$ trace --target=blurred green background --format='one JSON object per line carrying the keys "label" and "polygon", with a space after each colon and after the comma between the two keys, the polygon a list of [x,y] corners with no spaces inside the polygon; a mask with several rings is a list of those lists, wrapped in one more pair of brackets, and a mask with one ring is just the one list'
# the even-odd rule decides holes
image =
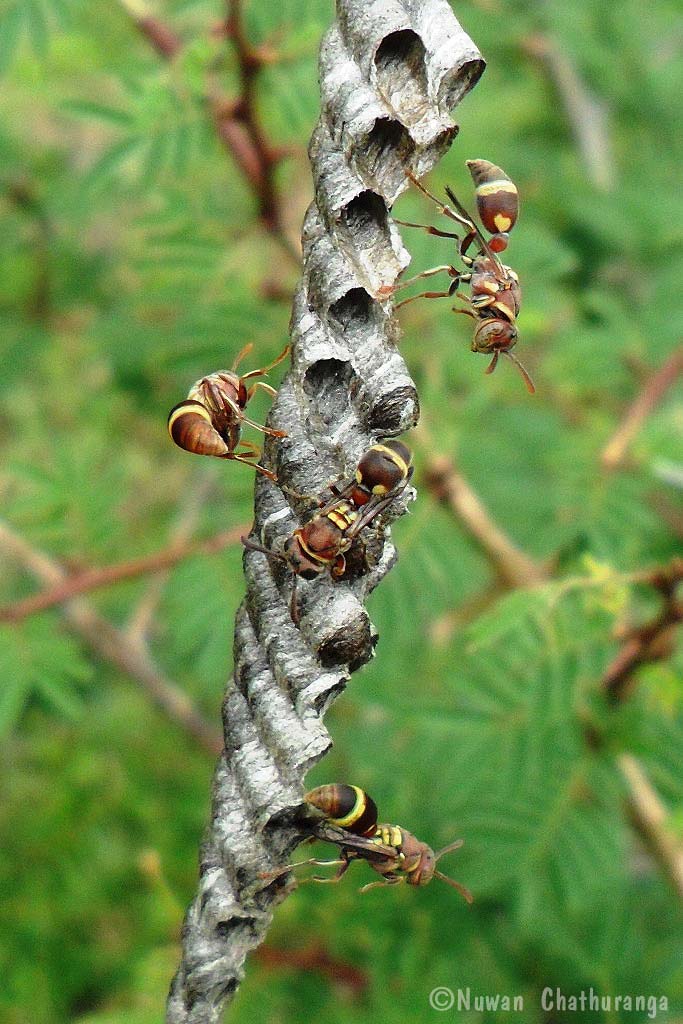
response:
{"label": "blurred green background", "polygon": [[[680,8],[672,1],[611,4],[462,0],[456,13],[489,62],[485,76],[456,112],[461,136],[428,181],[435,190],[448,183],[471,205],[465,159],[482,156],[503,166],[519,186],[524,206],[507,255],[523,283],[519,354],[537,381],[533,400],[508,362],[485,378],[485,359],[468,353],[471,328],[443,302],[416,302],[402,311],[402,350],[420,389],[426,432],[416,439],[418,502],[394,530],[401,561],[370,601],[380,637],[376,661],[357,674],[327,719],[336,747],[308,781],[354,781],[375,796],[383,819],[400,823],[436,848],[461,835],[466,846],[441,865],[476,894],[471,910],[446,885],[357,893],[372,873],[357,864],[339,887],[303,886],[279,909],[266,947],[251,959],[230,1020],[248,1022],[463,1021],[640,1021],[647,1012],[542,1010],[541,989],[668,997],[668,1020],[683,1020],[683,917],[672,887],[637,839],[625,813],[620,754],[636,755],[683,841],[683,722],[680,637],[669,658],[640,670],[632,696],[615,710],[600,695],[600,677],[618,648],[614,627],[653,614],[653,594],[630,585],[629,574],[674,556],[683,534],[683,396],[679,378],[645,421],[618,470],[607,473],[600,456],[632,401],[681,343],[680,95]],[[259,224],[253,197],[215,133],[205,100],[207,81],[234,99],[240,90],[234,51],[219,29],[225,10],[218,1],[167,0],[153,7],[184,41],[180,57],[167,63],[152,50],[121,4],[82,5],[72,0],[3,0],[0,4],[0,321],[2,329],[1,601],[8,606],[39,588],[26,566],[42,552],[71,572],[123,562],[249,523],[253,480],[247,468],[189,457],[169,443],[164,419],[198,376],[227,365],[246,341],[255,343],[247,369],[271,360],[284,345],[297,266]],[[177,958],[180,922],[194,888],[214,757],[156,706],[133,671],[123,672],[54,608],[0,625],[1,833],[0,1019],[11,1024],[147,1024],[158,1019]],[[87,593],[83,600],[120,631],[116,641],[154,666],[217,728],[222,690],[230,671],[232,618],[243,592],[239,544],[184,559],[163,576],[147,574]],[[259,116],[269,139],[287,153],[276,174],[285,228],[295,238],[311,192],[304,148],[317,117],[316,50],[333,12],[328,0],[251,0],[244,9],[247,37],[272,55],[257,81]],[[556,575],[543,588],[496,589],[492,566],[457,520],[425,487],[424,465],[441,452],[451,457],[509,538]],[[430,1010],[427,996],[437,985],[525,997],[524,1014]],[[447,242],[405,229],[415,271],[452,259]],[[434,210],[413,193],[397,203],[398,217],[436,222]]]}

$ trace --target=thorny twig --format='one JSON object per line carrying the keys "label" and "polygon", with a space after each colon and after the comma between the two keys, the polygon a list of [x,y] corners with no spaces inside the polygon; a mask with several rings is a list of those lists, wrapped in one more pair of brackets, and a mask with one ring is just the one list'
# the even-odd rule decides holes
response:
{"label": "thorny twig", "polygon": [[628,697],[635,682],[634,675],[641,665],[664,659],[671,654],[674,628],[683,621],[683,600],[679,595],[679,589],[683,580],[683,558],[676,558],[667,566],[647,571],[639,575],[639,582],[653,587],[661,596],[661,609],[649,622],[628,629],[622,637],[622,647],[605,671],[602,681],[602,686],[610,703],[617,704]]}
{"label": "thorny twig", "polygon": [[495,522],[477,494],[452,461],[446,456],[438,455],[428,459],[424,472],[426,485],[438,500],[446,506],[488,559],[502,587],[509,589],[531,586],[548,581],[548,572],[519,549]]}
{"label": "thorny twig", "polygon": [[629,754],[623,753],[617,756],[618,767],[628,787],[628,811],[634,828],[638,833],[667,878],[678,896],[683,900],[683,844],[672,832],[669,827],[667,812],[659,796],[650,783],[636,758]]}
{"label": "thorny twig", "polygon": [[[161,673],[147,652],[130,643],[126,634],[100,615],[82,597],[65,602],[60,609],[71,629],[85,641],[98,655],[138,682],[161,710],[199,743],[205,750],[214,756],[223,746],[217,730],[205,720],[178,686]],[[59,565],[42,552],[34,548],[5,524],[0,523],[0,547],[39,580],[51,588],[64,585],[67,576]]]}
{"label": "thorny twig", "polygon": [[616,470],[624,464],[628,449],[647,419],[676,380],[683,375],[683,346],[679,346],[660,367],[648,378],[634,402],[630,405],[617,429],[603,450],[601,458],[603,467],[607,470]]}
{"label": "thorny twig", "polygon": [[[256,78],[266,58],[259,50],[251,46],[244,30],[240,0],[227,0],[227,13],[225,21],[225,35],[232,41],[237,59],[242,93],[236,100],[225,96],[212,80],[207,90],[207,102],[219,139],[231,155],[257,200],[259,219],[272,237],[278,242],[298,266],[301,257],[284,228],[280,199],[275,186],[275,170],[285,153],[269,143],[261,125],[256,106]],[[167,60],[174,60],[182,49],[182,42],[172,29],[156,16],[148,13],[143,0],[120,0],[136,26],[160,56]]]}
{"label": "thorny twig", "polygon": [[[197,477],[192,485],[182,492],[177,504],[174,520],[171,525],[167,540],[167,549],[182,548],[190,543],[200,518],[201,510],[209,494],[215,479],[213,473],[204,473],[201,477]],[[171,565],[153,572],[141,597],[128,617],[125,629],[131,643],[136,643],[144,647],[147,641],[147,635],[152,626],[156,610],[169,577]]]}
{"label": "thorny twig", "polygon": [[238,526],[220,532],[208,538],[172,544],[154,553],[111,565],[86,570],[70,575],[64,574],[63,580],[31,596],[0,608],[0,622],[15,622],[69,600],[81,594],[113,585],[123,581],[168,569],[182,561],[195,556],[215,554],[227,546],[237,544],[245,532],[246,526]]}
{"label": "thorny twig", "polygon": [[[676,595],[683,580],[683,559],[674,559],[669,565],[646,571],[637,575],[637,582],[654,588],[661,594],[662,608],[650,622],[629,630],[623,638],[623,646],[602,675],[601,686],[611,704],[618,705],[628,698],[633,688],[637,669],[643,665],[667,657],[671,652],[673,628],[683,622],[683,601]],[[668,814],[660,798],[636,758],[625,752],[616,756],[617,765],[627,785],[627,807],[632,823],[679,897],[683,899],[683,844],[673,835],[668,826]]]}
{"label": "thorny twig", "polygon": [[615,187],[614,163],[611,151],[608,111],[606,103],[591,93],[583,81],[572,59],[551,36],[538,34],[526,39],[524,45],[527,53],[543,63],[562,101],[584,166],[592,183],[597,188],[607,192]]}

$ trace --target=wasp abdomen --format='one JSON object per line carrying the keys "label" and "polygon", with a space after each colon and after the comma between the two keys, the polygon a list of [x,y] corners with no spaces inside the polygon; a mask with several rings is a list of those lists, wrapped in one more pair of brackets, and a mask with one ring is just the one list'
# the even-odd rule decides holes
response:
{"label": "wasp abdomen", "polygon": [[[519,211],[519,197],[517,188],[504,170],[488,161],[479,159],[466,161],[474,182],[477,206],[480,218],[487,230],[494,236],[501,235],[506,236],[516,223]],[[494,251],[503,251],[507,245],[507,237],[491,243]]]}
{"label": "wasp abdomen", "polygon": [[[356,482],[366,494],[365,502],[372,495],[383,496],[390,493],[403,481],[407,481],[412,471],[412,455],[410,450],[402,441],[390,440],[373,446],[360,459],[355,476]],[[354,492],[354,504],[362,504],[362,493]]]}
{"label": "wasp abdomen", "polygon": [[358,787],[342,784],[328,784],[316,788],[305,795],[304,800],[323,812],[331,823],[356,835],[369,836],[374,834],[377,826],[378,811],[374,802],[370,796]]}
{"label": "wasp abdomen", "polygon": [[171,410],[168,420],[168,431],[173,441],[181,448],[195,454],[223,457],[229,452],[229,447],[213,426],[211,414],[202,403],[194,400],[187,400],[178,404]]}

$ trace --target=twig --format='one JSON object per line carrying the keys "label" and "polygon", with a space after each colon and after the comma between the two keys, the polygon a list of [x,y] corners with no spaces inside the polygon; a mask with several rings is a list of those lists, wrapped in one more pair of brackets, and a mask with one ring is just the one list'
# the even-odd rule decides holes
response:
{"label": "twig", "polygon": [[570,56],[557,45],[556,41],[549,36],[540,34],[527,38],[523,45],[529,55],[538,59],[544,64],[563,104],[585,169],[594,186],[606,192],[615,188],[614,165],[610,143],[607,105],[590,92],[581,78]]}
{"label": "twig", "polygon": [[78,595],[137,577],[169,568],[190,557],[214,554],[229,545],[238,543],[245,530],[245,526],[238,526],[221,532],[209,538],[181,543],[176,542],[157,552],[121,563],[88,570],[70,576],[60,568],[60,581],[37,594],[0,608],[0,621],[15,622],[66,601]]}
{"label": "twig", "polygon": [[[634,576],[634,582],[651,586],[658,590],[662,598],[662,608],[651,622],[631,630],[626,634],[622,648],[603,674],[601,685],[610,703],[615,706],[626,700],[632,691],[636,671],[643,664],[661,659],[670,653],[671,632],[674,626],[683,620],[683,602],[676,598],[677,590],[683,579],[683,559],[675,559],[668,565],[644,571]],[[628,786],[627,807],[632,823],[679,897],[683,898],[683,844],[672,834],[667,825],[667,811],[636,758],[626,752],[616,756],[617,765]]]}
{"label": "twig", "polygon": [[683,579],[683,558],[677,558],[665,567],[647,571],[639,575],[639,582],[652,586],[659,592],[663,606],[651,621],[628,630],[623,637],[622,647],[603,674],[602,685],[609,701],[614,704],[621,702],[629,696],[635,681],[636,670],[642,665],[666,658],[671,654],[674,628],[683,621],[683,601],[677,596],[679,587]]}
{"label": "twig", "polygon": [[145,0],[120,0],[120,2],[136,25],[139,30],[158,54],[168,60],[174,59],[182,49],[182,41],[167,24],[149,12]]}
{"label": "twig", "polygon": [[[320,63],[322,115],[310,145],[316,196],[303,224],[303,274],[292,312],[292,366],[270,411],[268,426],[287,432],[282,441],[266,440],[264,464],[277,472],[277,484],[262,476],[256,482],[254,535],[268,548],[279,548],[299,522],[289,503],[292,494],[315,494],[380,437],[396,435],[414,425],[418,412],[416,390],[394,342],[396,326],[380,296],[389,294],[408,258],[387,212],[406,185],[406,170],[424,174],[447,148],[455,132],[447,113],[479,77],[484,63],[443,0],[414,0],[401,6],[389,0],[337,0],[338,21],[323,40]],[[234,681],[224,702],[225,752],[217,767],[210,827],[202,848],[199,886],[184,923],[182,959],[168,998],[167,1024],[216,1024],[241,980],[246,956],[264,940],[274,906],[287,896],[291,883],[286,876],[264,876],[284,863],[307,830],[302,805],[304,774],[329,750],[330,740],[321,718],[344,688],[351,672],[370,660],[377,639],[363,603],[393,565],[396,552],[383,530],[371,531],[377,559],[363,572],[334,581],[328,573],[299,584],[296,623],[291,614],[292,573],[254,549],[243,556],[248,594],[236,617]],[[386,512],[396,516],[405,510],[405,499],[397,499]]]}
{"label": "twig", "polygon": [[603,467],[607,470],[615,470],[622,466],[629,447],[647,419],[676,380],[683,375],[683,346],[679,346],[664,363],[645,383],[635,401],[631,404],[617,429],[603,450],[601,458]]}
{"label": "twig", "polygon": [[236,53],[241,84],[241,95],[239,101],[234,105],[232,122],[224,122],[224,130],[234,125],[242,127],[253,154],[253,167],[247,177],[258,199],[260,217],[269,232],[287,243],[291,255],[298,261],[298,255],[287,237],[282,224],[281,208],[274,181],[274,170],[281,157],[267,141],[260,122],[256,106],[256,80],[264,60],[251,45],[245,33],[241,0],[226,0],[227,11],[225,24],[226,34],[232,41]]}
{"label": "twig", "polygon": [[[258,118],[255,90],[257,74],[267,58],[250,45],[243,28],[241,5],[238,0],[228,4],[228,12],[225,23],[225,33],[233,42],[237,58],[242,93],[237,100],[227,98],[213,82],[209,86],[206,99],[219,139],[229,152],[246,180],[258,203],[258,216],[267,231],[283,248],[296,264],[300,264],[300,254],[284,228],[281,205],[274,181],[275,168],[286,153],[269,144]],[[148,11],[144,0],[120,0],[137,27],[159,55],[167,60],[173,60],[182,49],[182,42],[169,26]]]}
{"label": "twig", "polygon": [[[83,598],[69,601],[62,606],[61,610],[70,627],[101,657],[141,684],[157,706],[207,751],[214,756],[223,747],[218,733],[197,711],[188,697],[171,681],[160,672],[148,654],[131,645],[125,633],[118,629],[92,609]],[[44,584],[54,587],[64,584],[66,576],[63,570],[44,553],[34,548],[5,524],[0,521],[0,546]]]}
{"label": "twig", "polygon": [[[191,485],[181,493],[178,503],[174,520],[168,536],[168,547],[174,550],[190,542],[199,520],[201,510],[214,483],[214,473],[205,473],[194,479]],[[145,646],[157,607],[170,574],[170,567],[165,567],[152,575],[141,598],[129,616],[125,629],[131,643]],[[211,466],[212,471],[217,467]]]}
{"label": "twig", "polygon": [[641,837],[655,860],[659,864],[679,898],[683,899],[683,844],[670,830],[668,824],[668,814],[659,797],[644,773],[638,761],[631,754],[623,753],[617,757],[618,767],[628,786],[628,809],[634,827]]}
{"label": "twig", "polygon": [[436,498],[450,510],[458,521],[488,559],[501,585],[506,588],[527,587],[548,581],[549,575],[547,571],[521,551],[492,519],[489,513],[472,487],[447,456],[438,455],[428,458],[424,473],[426,485]]}
{"label": "twig", "polygon": [[367,973],[354,965],[332,956],[327,949],[320,945],[307,946],[301,949],[291,949],[264,945],[257,952],[257,960],[266,969],[283,969],[291,968],[297,971],[315,972],[329,977],[332,982],[350,989],[355,995],[360,995],[367,989],[369,981]]}

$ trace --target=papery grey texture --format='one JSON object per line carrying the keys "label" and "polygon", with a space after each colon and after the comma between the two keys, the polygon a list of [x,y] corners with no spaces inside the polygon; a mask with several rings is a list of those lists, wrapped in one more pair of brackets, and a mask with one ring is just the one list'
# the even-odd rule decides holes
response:
{"label": "papery grey texture", "polygon": [[[406,185],[406,169],[421,175],[437,161],[457,133],[447,113],[477,80],[485,64],[444,0],[337,0],[338,21],[327,34],[320,49],[321,118],[309,146],[316,197],[302,226],[303,276],[294,300],[291,324],[292,364],[270,412],[269,425],[287,432],[285,439],[266,442],[265,465],[277,470],[279,486],[259,475],[256,482],[255,531],[265,545],[276,550],[313,509],[304,496],[318,494],[330,480],[352,473],[361,454],[380,438],[405,432],[418,421],[417,392],[396,344],[399,332],[391,308],[391,289],[410,259],[387,211]],[[377,638],[363,602],[396,560],[387,521],[405,511],[410,489],[369,532],[366,569],[334,582],[328,574],[298,585],[298,624],[290,616],[292,574],[283,563],[249,550],[244,555],[247,596],[236,617],[233,679],[223,703],[225,749],[215,772],[211,822],[201,855],[199,886],[184,923],[181,962],[168,997],[168,1024],[208,1024],[219,1021],[224,1004],[240,984],[246,955],[264,940],[274,906],[287,894],[290,881],[259,876],[285,863],[306,829],[302,805],[304,775],[331,746],[321,716],[343,690],[351,672],[371,658]]]}

